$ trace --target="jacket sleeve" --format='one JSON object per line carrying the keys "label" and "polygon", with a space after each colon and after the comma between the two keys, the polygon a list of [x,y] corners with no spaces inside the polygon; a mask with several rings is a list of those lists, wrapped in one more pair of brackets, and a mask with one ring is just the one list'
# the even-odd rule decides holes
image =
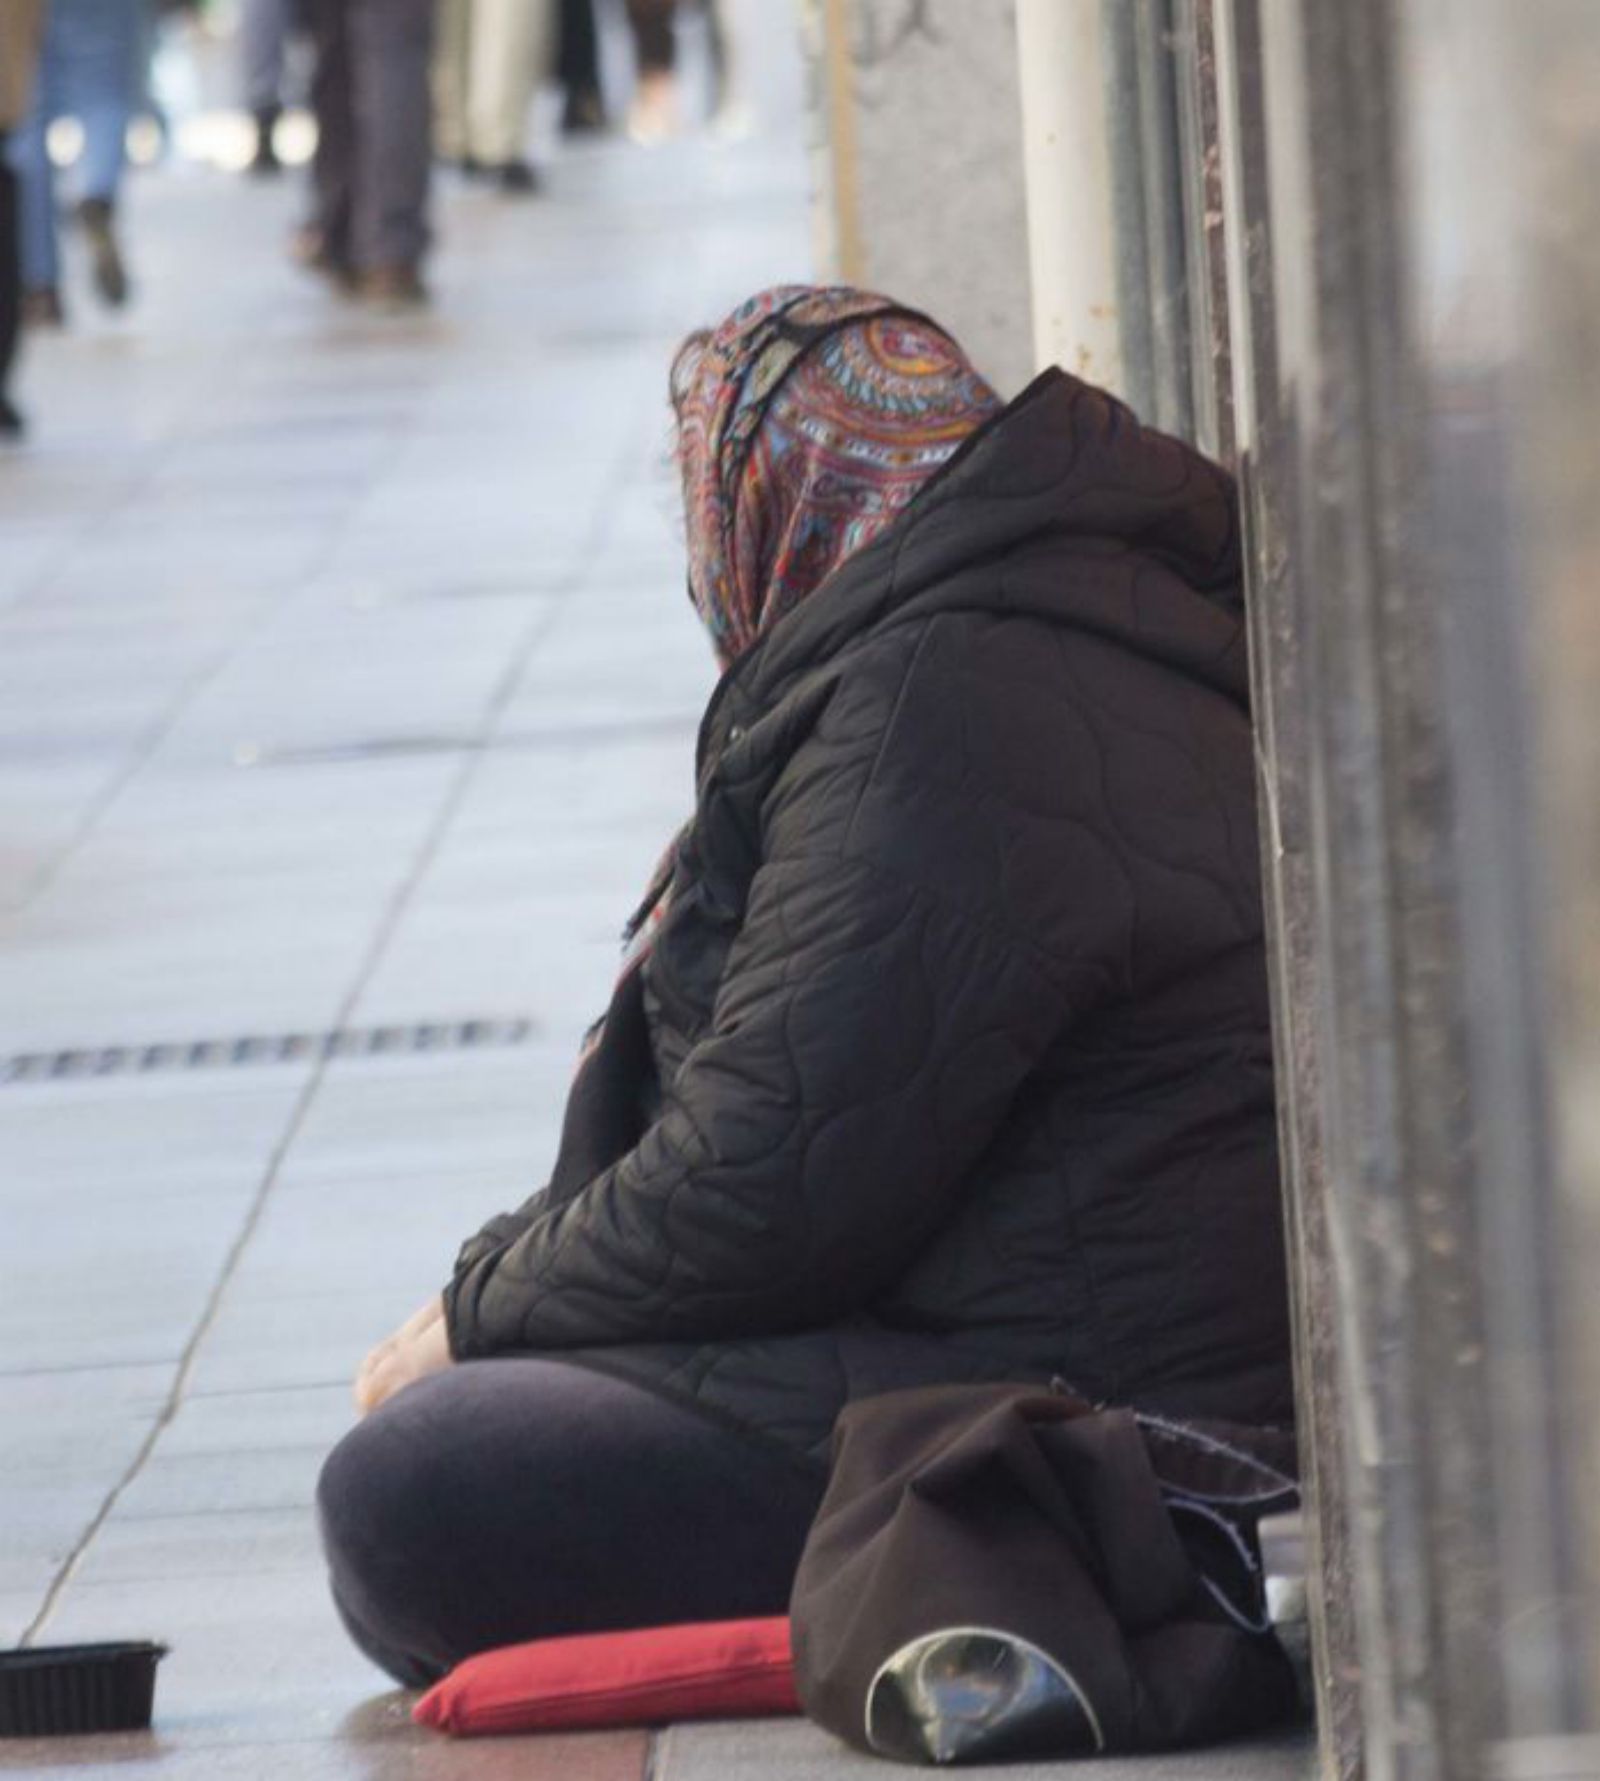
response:
{"label": "jacket sleeve", "polygon": [[[870,1304],[899,1276],[946,1219],[974,1163],[1002,1123],[1015,1092],[1070,1012],[1064,972],[981,900],[958,896],[917,866],[917,846],[897,847],[896,826],[920,818],[888,798],[869,824],[854,820],[825,841],[812,820],[773,821],[706,1033],[667,1087],[660,1115],[633,1149],[564,1203],[546,1209],[500,1247],[470,1248],[445,1295],[453,1350],[458,1358],[507,1350],[571,1348],[646,1340],[729,1338],[822,1324]],[[960,840],[962,799],[952,794],[941,813],[940,851]],[[967,838],[992,850],[994,835]]]}

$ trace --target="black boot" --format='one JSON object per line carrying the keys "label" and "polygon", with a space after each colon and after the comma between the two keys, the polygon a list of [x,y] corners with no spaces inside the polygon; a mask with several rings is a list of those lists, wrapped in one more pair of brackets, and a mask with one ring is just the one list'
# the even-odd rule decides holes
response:
{"label": "black boot", "polygon": [[90,198],[82,201],[78,208],[78,217],[90,247],[94,288],[103,301],[112,308],[123,306],[128,296],[128,279],[115,234],[112,206],[106,199]]}
{"label": "black boot", "polygon": [[278,107],[267,107],[256,111],[254,118],[256,135],[255,150],[246,170],[253,176],[270,178],[282,172],[282,163],[277,154],[274,138],[275,129],[281,113]]}
{"label": "black boot", "polygon": [[527,160],[518,158],[501,164],[493,169],[493,178],[499,190],[508,195],[524,196],[533,195],[539,191],[540,183],[537,173]]}

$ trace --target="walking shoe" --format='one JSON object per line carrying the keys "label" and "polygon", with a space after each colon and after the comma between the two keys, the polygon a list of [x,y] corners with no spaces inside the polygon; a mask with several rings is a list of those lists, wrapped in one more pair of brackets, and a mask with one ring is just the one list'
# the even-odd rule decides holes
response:
{"label": "walking shoe", "polygon": [[502,164],[494,169],[494,179],[497,187],[503,194],[519,196],[533,195],[540,190],[540,180],[534,168],[526,160],[516,159]]}
{"label": "walking shoe", "polygon": [[255,149],[246,170],[251,176],[270,178],[282,173],[283,165],[275,148],[274,133],[281,112],[275,107],[262,109],[255,114]]}
{"label": "walking shoe", "polygon": [[309,223],[297,229],[291,239],[290,256],[302,269],[325,279],[343,294],[351,294],[355,283],[355,274],[348,261],[331,247],[323,230]]}
{"label": "walking shoe", "polygon": [[559,123],[562,134],[570,136],[604,133],[609,126],[601,94],[597,87],[584,86],[568,89]]}
{"label": "walking shoe", "polygon": [[112,205],[105,199],[88,198],[79,203],[77,215],[90,247],[93,282],[98,295],[110,307],[119,307],[126,302],[128,294],[127,275],[114,232]]}
{"label": "walking shoe", "polygon": [[653,71],[640,76],[628,116],[628,134],[637,145],[654,148],[676,135],[680,127],[677,81],[673,73]]}
{"label": "walking shoe", "polygon": [[354,294],[361,300],[381,310],[397,313],[422,307],[428,302],[428,294],[416,266],[407,264],[390,264],[366,268],[355,275]]}
{"label": "walking shoe", "polygon": [[21,438],[26,430],[23,416],[6,396],[0,394],[0,440],[14,441]]}
{"label": "walking shoe", "polygon": [[20,302],[20,317],[24,326],[31,328],[59,328],[65,325],[65,314],[58,288],[53,286],[41,286],[24,289]]}

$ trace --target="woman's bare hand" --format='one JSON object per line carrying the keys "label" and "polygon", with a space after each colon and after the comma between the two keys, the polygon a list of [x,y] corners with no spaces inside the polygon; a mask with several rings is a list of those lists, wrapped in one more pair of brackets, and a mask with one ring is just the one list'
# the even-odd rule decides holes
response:
{"label": "woman's bare hand", "polygon": [[363,1413],[369,1414],[406,1385],[452,1365],[442,1296],[429,1301],[390,1337],[369,1352],[358,1373],[354,1388],[356,1403]]}

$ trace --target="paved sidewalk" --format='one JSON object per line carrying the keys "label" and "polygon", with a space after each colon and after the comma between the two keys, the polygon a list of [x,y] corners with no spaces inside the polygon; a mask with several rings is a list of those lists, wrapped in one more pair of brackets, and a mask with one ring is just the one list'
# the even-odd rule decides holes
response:
{"label": "paved sidewalk", "polygon": [[[33,447],[0,460],[0,1469],[0,1641],[160,1636],[171,1643],[149,1738],[0,1745],[0,1770],[172,1778],[401,1776],[634,1781],[648,1756],[642,1735],[453,1745],[410,1729],[404,1702],[346,1643],[327,1603],[307,1504],[320,1458],[351,1420],[348,1381],[363,1350],[438,1286],[460,1236],[535,1186],[548,1159],[578,1035],[609,989],[619,922],[690,797],[692,739],[712,668],[682,594],[662,380],[675,340],[759,284],[809,271],[796,70],[768,69],[769,133],[733,150],[693,141],[650,156],[613,143],[565,157],[536,205],[449,191],[434,316],[386,322],[344,308],[281,264],[293,194],[184,169],[141,178],[132,203],[139,302],[128,318],[32,345],[21,392],[38,423]],[[801,1725],[673,1730],[655,1752],[665,1781],[744,1775],[876,1774]],[[1275,1745],[1229,1758],[1228,1773],[1262,1779],[1299,1772],[1303,1756]]]}
{"label": "paved sidewalk", "polygon": [[[651,155],[617,142],[565,155],[533,205],[447,189],[434,316],[385,321],[342,306],[282,261],[296,194],[186,168],[138,179],[130,203],[137,307],[30,346],[21,393],[37,424],[32,447],[0,460],[0,1060],[29,1059],[0,1095],[0,1637],[168,1639],[154,1737],[86,1747],[0,1745],[0,1768],[173,1776],[638,1775],[642,1737],[461,1749],[409,1730],[400,1700],[346,1642],[328,1606],[307,1505],[319,1459],[350,1421],[349,1380],[362,1351],[440,1284],[460,1237],[534,1187],[548,1161],[579,1034],[609,992],[621,922],[691,797],[695,723],[714,675],[684,594],[667,449],[666,365],[677,339],[765,281],[810,273],[796,71],[769,69],[769,132],[734,149],[694,140]],[[347,1032],[355,1056],[278,1042]]]}

